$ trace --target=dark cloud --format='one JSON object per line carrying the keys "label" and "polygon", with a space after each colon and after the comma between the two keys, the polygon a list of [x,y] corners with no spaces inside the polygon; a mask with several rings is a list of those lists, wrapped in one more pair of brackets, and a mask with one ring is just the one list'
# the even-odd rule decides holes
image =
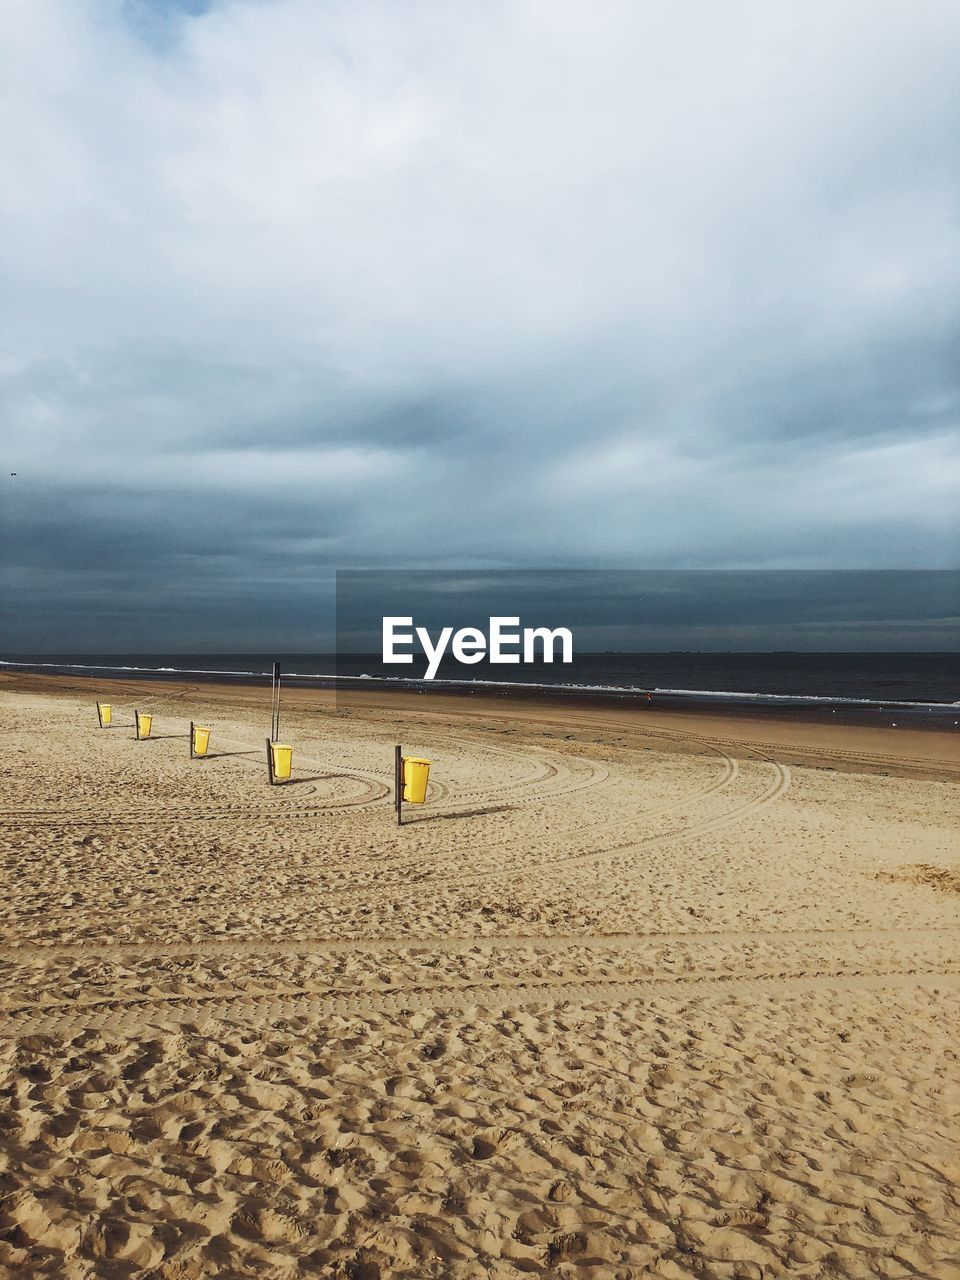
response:
{"label": "dark cloud", "polygon": [[960,636],[960,571],[535,570],[455,572],[431,570],[349,570],[336,574],[337,652],[379,653],[383,616],[410,617],[436,639],[443,627],[487,629],[489,617],[520,617],[520,626],[569,627],[576,651],[761,650],[850,651],[934,649],[952,650]]}
{"label": "dark cloud", "polygon": [[958,468],[960,240],[958,9],[946,0],[907,5],[609,4],[601,17],[583,3],[318,5],[309,0],[78,4],[50,0],[19,8],[4,24],[6,134],[0,173],[0,268],[4,272],[1,380],[4,642],[10,649],[270,647],[271,627],[285,627],[308,649],[329,635],[333,569],[353,565],[757,567],[939,567],[957,564],[954,477]]}

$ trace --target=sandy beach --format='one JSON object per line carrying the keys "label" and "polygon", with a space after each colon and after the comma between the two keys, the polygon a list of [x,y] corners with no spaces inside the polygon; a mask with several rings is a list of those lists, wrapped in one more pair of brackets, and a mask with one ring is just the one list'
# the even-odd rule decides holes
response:
{"label": "sandy beach", "polygon": [[[960,755],[956,734],[417,696],[341,698],[295,689],[285,696],[282,738],[295,746],[293,782],[270,789],[264,761],[270,690],[0,675],[2,783],[0,1275],[74,1277],[512,1277],[526,1275],[609,1278],[960,1277],[960,1071],[956,1036],[960,1011]],[[428,802],[397,829],[390,799],[393,744],[434,761]],[[213,726],[209,759],[188,759],[189,721]],[[152,740],[134,741],[133,708],[155,714]],[[114,704],[114,728],[97,728],[96,697]]]}

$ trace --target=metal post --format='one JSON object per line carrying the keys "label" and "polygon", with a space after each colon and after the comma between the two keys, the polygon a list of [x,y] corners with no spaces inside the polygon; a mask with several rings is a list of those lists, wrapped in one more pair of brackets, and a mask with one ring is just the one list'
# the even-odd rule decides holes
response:
{"label": "metal post", "polygon": [[101,708],[101,704],[98,700],[97,707],[99,726],[102,730],[103,726],[103,720]]}
{"label": "metal post", "polygon": [[402,825],[402,807],[403,775],[402,747],[398,744],[395,749],[395,805],[398,825]]}
{"label": "metal post", "polygon": [[134,712],[135,716],[135,734],[136,740],[140,741],[140,735],[139,712],[136,708]]}
{"label": "metal post", "polygon": [[271,739],[276,742],[279,738],[280,716],[280,695],[281,675],[280,664],[277,660],[273,662],[272,682]]}
{"label": "metal post", "polygon": [[268,775],[270,786],[274,785],[273,761],[271,745],[271,741],[268,737],[266,740],[266,746],[268,771]]}
{"label": "metal post", "polygon": [[281,690],[281,673],[279,661],[276,664],[276,710],[275,741],[279,741],[280,733],[280,712]]}
{"label": "metal post", "polygon": [[189,755],[190,759],[194,759],[194,722],[190,722],[189,739]]}

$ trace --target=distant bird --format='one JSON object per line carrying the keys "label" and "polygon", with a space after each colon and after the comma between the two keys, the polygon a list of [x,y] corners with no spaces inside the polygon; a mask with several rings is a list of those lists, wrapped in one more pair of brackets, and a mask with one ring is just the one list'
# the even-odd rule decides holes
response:
{"label": "distant bird", "polygon": [[14,477],[18,474],[16,473],[10,473],[11,477]]}

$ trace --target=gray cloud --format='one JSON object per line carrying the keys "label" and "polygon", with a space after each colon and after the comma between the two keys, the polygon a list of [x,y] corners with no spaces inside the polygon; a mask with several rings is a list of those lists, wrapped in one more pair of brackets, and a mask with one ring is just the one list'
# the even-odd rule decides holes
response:
{"label": "gray cloud", "polygon": [[303,648],[328,631],[333,568],[376,564],[709,567],[939,567],[956,565],[960,191],[956,134],[960,16],[951,2],[638,6],[631,3],[333,4],[301,0],[91,4],[42,0],[5,18],[0,216],[4,643],[10,649],[246,647],[270,642],[264,619],[286,619]]}
{"label": "gray cloud", "polygon": [[[443,628],[475,627],[486,631],[490,616],[522,616],[520,626],[567,626],[573,631],[575,652],[603,651],[636,652],[677,649],[725,650],[868,651],[955,649],[960,621],[960,574],[956,571],[842,571],[562,570],[505,571],[349,570],[336,574],[337,653],[380,651],[383,616],[411,617],[435,638]],[[413,640],[413,650],[423,652],[422,645]]]}

